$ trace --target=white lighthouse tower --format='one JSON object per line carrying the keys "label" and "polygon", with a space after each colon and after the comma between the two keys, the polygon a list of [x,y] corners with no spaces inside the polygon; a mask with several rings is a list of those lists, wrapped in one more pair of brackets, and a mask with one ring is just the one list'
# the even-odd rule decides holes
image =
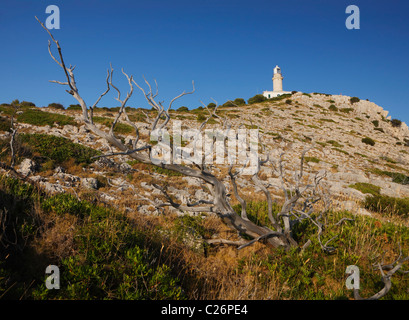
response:
{"label": "white lighthouse tower", "polygon": [[273,78],[272,76],[273,84],[273,91],[265,91],[263,92],[263,96],[264,96],[268,99],[280,96],[280,95],[292,93],[288,91],[283,91],[283,87],[282,83],[283,77],[281,72],[281,68],[277,65],[274,69]]}

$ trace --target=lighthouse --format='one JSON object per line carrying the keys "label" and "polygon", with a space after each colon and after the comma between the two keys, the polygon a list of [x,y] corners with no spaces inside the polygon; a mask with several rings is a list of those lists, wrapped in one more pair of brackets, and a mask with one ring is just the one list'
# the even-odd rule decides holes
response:
{"label": "lighthouse", "polygon": [[263,92],[263,96],[264,96],[268,99],[280,96],[280,95],[292,93],[288,91],[283,91],[283,78],[282,74],[281,69],[277,64],[275,68],[274,68],[272,80],[273,82],[273,91],[265,91]]}

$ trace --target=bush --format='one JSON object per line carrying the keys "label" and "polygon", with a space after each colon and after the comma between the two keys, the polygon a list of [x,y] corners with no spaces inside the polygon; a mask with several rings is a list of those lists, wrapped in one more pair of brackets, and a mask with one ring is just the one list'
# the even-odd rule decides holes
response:
{"label": "bush", "polygon": [[78,104],[74,104],[70,105],[67,109],[68,110],[82,110],[82,107]]}
{"label": "bush", "polygon": [[27,109],[22,113],[17,116],[17,122],[26,123],[33,125],[39,126],[43,126],[48,125],[52,127],[56,123],[61,126],[68,125],[72,125],[76,126],[77,124],[73,117],[68,116],[59,114],[52,113],[44,111],[41,111],[37,109]]}
{"label": "bush", "polygon": [[50,108],[52,108],[60,110],[65,110],[64,106],[62,104],[58,103],[51,103],[47,106]]}
{"label": "bush", "polygon": [[9,131],[11,127],[11,124],[9,119],[4,117],[1,117],[0,115],[0,131]]}
{"label": "bush", "polygon": [[212,102],[213,103],[209,103],[207,106],[207,108],[212,109],[216,108],[216,104]]}
{"label": "bush", "polygon": [[350,103],[353,104],[358,102],[361,100],[357,97],[351,97],[350,99]]}
{"label": "bush", "polygon": [[258,94],[254,96],[250,98],[249,97],[248,104],[260,103],[267,100],[267,98],[261,94]]}
{"label": "bush", "polygon": [[394,127],[401,127],[402,121],[397,119],[392,119],[391,121],[391,125]]}
{"label": "bush", "polygon": [[100,154],[98,151],[82,145],[74,143],[67,138],[59,137],[53,135],[41,134],[20,134],[19,136],[22,142],[28,144],[33,152],[38,152],[43,157],[54,161],[57,166],[68,160],[74,159],[77,164],[88,164],[92,162],[91,157]]}
{"label": "bush", "polygon": [[179,107],[176,111],[181,112],[188,112],[189,111],[188,107],[184,106]]}
{"label": "bush", "polygon": [[352,185],[349,185],[350,188],[353,188],[365,194],[370,194],[375,195],[380,194],[380,187],[369,183],[361,183],[359,182]]}
{"label": "bush", "polygon": [[391,215],[395,214],[399,215],[408,216],[409,212],[409,198],[397,198],[378,194],[374,194],[374,195],[366,197],[364,203],[364,207],[369,210],[385,214]]}
{"label": "bush", "polygon": [[238,105],[245,105],[246,103],[244,99],[242,98],[236,98],[234,101],[235,104]]}
{"label": "bush", "polygon": [[373,146],[375,145],[375,141],[372,139],[368,137],[366,137],[361,140],[361,141],[366,144]]}
{"label": "bush", "polygon": [[284,102],[287,104],[292,104],[292,100],[290,99],[288,99]]}
{"label": "bush", "polygon": [[372,122],[375,127],[378,127],[379,125],[379,121],[377,120],[373,120]]}
{"label": "bush", "polygon": [[334,111],[338,111],[338,108],[333,104],[332,103],[329,107],[329,110]]}
{"label": "bush", "polygon": [[[117,122],[115,126],[114,131],[116,133],[123,134],[127,134],[132,133],[136,130],[131,126],[120,122]],[[113,120],[109,118],[101,117],[95,116],[97,117],[93,117],[93,120],[94,122],[102,124],[110,128],[112,126]],[[133,120],[131,119],[130,119],[131,121]]]}

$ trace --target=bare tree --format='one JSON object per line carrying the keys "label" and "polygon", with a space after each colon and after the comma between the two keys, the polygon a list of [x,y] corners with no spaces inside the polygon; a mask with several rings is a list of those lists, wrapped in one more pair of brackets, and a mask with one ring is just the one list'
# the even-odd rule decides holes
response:
{"label": "bare tree", "polygon": [[[153,163],[151,155],[153,145],[141,141],[137,124],[131,121],[125,107],[134,90],[134,85],[141,91],[147,102],[156,112],[156,117],[151,119],[148,114],[144,113],[150,125],[150,132],[165,129],[171,117],[169,112],[173,103],[178,99],[195,91],[193,82],[193,90],[189,92],[183,92],[171,100],[167,107],[155,100],[158,94],[158,87],[155,80],[155,91],[153,91],[151,84],[144,78],[147,90],[141,86],[130,76],[122,70],[122,74],[126,77],[129,86],[129,90],[125,97],[121,98],[121,92],[113,83],[113,69],[111,65],[107,72],[106,83],[107,87],[94,104],[89,108],[79,93],[76,83],[74,73],[75,66],[66,67],[60,44],[36,16],[37,20],[47,32],[51,39],[48,44],[48,50],[51,57],[63,70],[65,77],[65,81],[50,81],[68,87],[67,92],[77,100],[82,109],[82,119],[86,128],[96,135],[105,139],[119,151],[103,155],[102,157],[121,155],[126,155],[145,164],[151,164],[180,173],[184,176],[198,178],[210,187],[212,194],[212,201],[200,199],[194,203],[181,204],[174,201],[165,188],[155,185],[163,194],[167,200],[159,205],[160,209],[169,206],[191,212],[206,212],[216,214],[228,226],[242,236],[238,242],[225,239],[210,239],[209,243],[225,243],[235,245],[240,249],[261,241],[273,247],[283,247],[287,249],[299,246],[293,235],[294,226],[305,219],[311,220],[317,227],[319,240],[324,251],[330,252],[334,249],[321,242],[320,236],[325,226],[319,221],[325,213],[325,208],[317,218],[312,218],[314,204],[323,199],[323,194],[319,184],[325,175],[317,174],[311,183],[304,183],[304,156],[311,148],[302,151],[299,170],[295,172],[291,184],[286,178],[284,152],[275,163],[268,154],[264,160],[258,157],[255,172],[252,176],[252,181],[265,195],[268,205],[268,216],[271,227],[257,225],[248,218],[245,200],[239,195],[236,179],[242,170],[234,170],[234,166],[230,165],[228,171],[234,195],[241,205],[241,214],[237,214],[230,203],[229,195],[222,180],[215,175],[206,163],[204,154],[201,161],[184,164],[169,162]],[[112,87],[117,93],[116,99],[121,106],[108,132],[103,131],[93,123],[93,111],[103,96],[107,94]],[[272,165],[276,170],[281,181],[281,188],[284,193],[285,200],[280,212],[274,215],[272,196],[266,185],[261,180],[259,176],[261,168],[268,164]],[[125,144],[114,133],[115,126],[121,118],[135,129],[135,136],[130,144]],[[212,111],[205,106],[209,113],[209,117],[200,126],[199,133],[203,133],[205,127],[210,118],[214,117],[223,122],[225,142],[232,125],[225,119],[216,114],[218,104]],[[51,48],[51,41],[55,44],[58,52],[58,60],[53,54]],[[252,238],[252,240],[244,240],[244,236]],[[310,241],[303,246],[308,246]]]}

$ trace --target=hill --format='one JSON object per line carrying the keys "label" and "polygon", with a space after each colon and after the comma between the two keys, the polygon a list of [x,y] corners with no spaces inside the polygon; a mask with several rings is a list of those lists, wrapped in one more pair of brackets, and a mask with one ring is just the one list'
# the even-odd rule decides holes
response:
{"label": "hill", "polygon": [[[209,246],[207,240],[231,232],[212,214],[190,214],[185,210],[158,206],[164,198],[161,191],[152,185],[165,185],[170,196],[179,202],[211,201],[211,192],[199,178],[185,177],[177,172],[139,162],[124,155],[109,157],[95,157],[113,151],[108,143],[85,129],[78,108],[38,108],[31,105],[21,106],[15,117],[18,130],[16,169],[34,186],[32,191],[10,177],[10,170],[2,170],[1,190],[4,203],[3,218],[6,211],[23,216],[23,222],[11,224],[27,231],[19,236],[35,254],[30,255],[13,252],[10,264],[5,263],[5,271],[21,260],[30,261],[43,257],[75,272],[63,279],[79,285],[55,294],[41,287],[41,281],[36,278],[34,286],[24,294],[28,279],[19,280],[18,290],[9,290],[15,296],[21,294],[36,298],[68,298],[75,294],[85,298],[116,297],[129,299],[202,298],[228,299],[307,298],[345,298],[350,294],[344,287],[345,265],[360,263],[363,269],[370,270],[372,259],[387,249],[390,261],[399,254],[399,242],[407,252],[409,201],[409,129],[405,123],[391,119],[386,110],[369,101],[355,101],[348,96],[298,93],[254,104],[230,107],[220,106],[207,124],[207,128],[222,128],[223,118],[229,120],[232,128],[259,129],[264,145],[276,160],[283,151],[289,172],[298,170],[302,151],[311,146],[305,158],[305,179],[313,180],[317,172],[325,173],[323,184],[331,199],[333,229],[329,230],[328,237],[339,234],[336,257],[319,254],[320,243],[314,240],[311,248],[300,258],[299,253],[273,250],[259,243],[240,251],[228,246]],[[251,182],[251,176],[238,176],[236,182],[244,199],[248,200],[250,218],[260,222],[266,214],[266,200],[261,188]],[[184,129],[196,128],[208,117],[205,109],[171,111],[170,129],[175,120],[180,120]],[[2,152],[0,161],[10,163],[9,124],[13,109],[5,103],[1,107],[0,140]],[[276,207],[283,203],[284,196],[278,174],[271,168],[263,166],[259,175],[271,191]],[[118,108],[95,108],[94,121],[101,130],[108,130],[115,118]],[[139,125],[139,135],[144,142],[149,140],[149,128],[142,110],[129,108],[129,118]],[[128,144],[134,137],[134,129],[121,117],[114,133]],[[226,165],[215,165],[215,171],[231,193],[232,189]],[[401,276],[390,296],[396,299],[406,297],[405,278]],[[4,272],[1,288],[8,291],[11,281],[21,276],[18,267],[15,272]],[[145,277],[151,279],[150,287],[162,284],[157,290],[135,288],[136,283]],[[364,280],[367,294],[378,289],[379,283],[373,278]],[[337,227],[335,222],[344,216],[355,220],[355,226]],[[15,207],[12,203],[27,202],[31,203],[29,213]],[[94,242],[77,243],[78,232],[88,238],[95,236]],[[133,258],[145,271],[135,271],[129,263]],[[124,264],[123,269],[107,256],[110,252]],[[230,194],[231,203],[240,211],[239,199]],[[315,230],[305,229],[301,239],[308,234],[314,239]],[[38,277],[43,264],[32,270],[32,277]],[[134,272],[139,275],[125,281],[124,275]],[[104,277],[110,281],[111,288],[104,286]],[[110,243],[112,247],[100,248],[98,244]],[[91,273],[92,265],[98,266],[96,275]],[[221,271],[227,262],[229,267]],[[146,109],[145,113],[155,113]]]}

